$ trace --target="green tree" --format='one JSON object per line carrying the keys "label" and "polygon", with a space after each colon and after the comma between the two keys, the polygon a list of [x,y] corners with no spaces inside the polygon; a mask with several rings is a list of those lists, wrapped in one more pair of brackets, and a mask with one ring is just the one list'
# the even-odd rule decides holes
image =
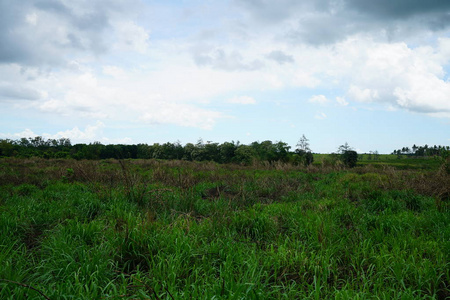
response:
{"label": "green tree", "polygon": [[347,142],[345,142],[345,144],[338,147],[338,152],[339,154],[343,154],[344,152],[352,150],[352,146],[351,148]]}
{"label": "green tree", "polygon": [[233,141],[232,143],[228,142],[225,142],[219,146],[220,158],[220,162],[223,163],[231,163],[233,160],[235,156],[235,152],[239,143],[239,141],[236,145]]}
{"label": "green tree", "polygon": [[354,151],[352,147],[346,142],[345,144],[338,147],[338,150],[339,158],[343,163],[346,167],[352,168],[355,167],[358,159],[358,155],[356,151]]}
{"label": "green tree", "polygon": [[347,167],[351,168],[355,167],[357,162],[358,156],[357,152],[353,150],[347,150],[340,154],[341,161],[345,164],[344,165]]}
{"label": "green tree", "polygon": [[314,159],[313,155],[309,146],[309,141],[304,134],[303,134],[296,146],[297,146],[295,152],[298,158],[294,158],[296,159],[294,160],[299,162],[305,166],[307,166],[313,163]]}
{"label": "green tree", "polygon": [[276,156],[276,160],[286,162],[288,158],[289,151],[291,147],[286,143],[281,141],[280,141],[275,144],[274,143],[274,148]]}
{"label": "green tree", "polygon": [[183,150],[184,153],[182,159],[185,160],[189,161],[193,161],[193,154],[195,150],[195,145],[191,143],[187,143],[184,147]]}
{"label": "green tree", "polygon": [[241,146],[238,146],[235,152],[235,158],[236,162],[246,165],[251,165],[256,156],[256,152],[254,148],[251,146],[243,145],[239,145]]}
{"label": "green tree", "polygon": [[304,133],[301,138],[299,140],[296,146],[297,146],[296,150],[307,152],[311,152],[311,150],[309,146],[309,140],[305,137]]}
{"label": "green tree", "polygon": [[0,140],[0,157],[4,156],[7,157],[12,156],[14,152],[14,145],[12,140],[7,139],[4,139]]}

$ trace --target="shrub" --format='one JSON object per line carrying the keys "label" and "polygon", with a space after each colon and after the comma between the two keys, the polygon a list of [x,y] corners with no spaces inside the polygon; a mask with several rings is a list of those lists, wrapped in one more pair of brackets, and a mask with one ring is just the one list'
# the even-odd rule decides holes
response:
{"label": "shrub", "polygon": [[307,152],[303,150],[296,150],[296,153],[297,155],[294,161],[297,164],[303,164],[304,166],[308,166],[313,163],[314,159],[313,154],[309,151]]}
{"label": "shrub", "polygon": [[355,167],[357,162],[358,156],[357,152],[352,150],[347,150],[342,153],[340,157],[345,166],[351,168]]}

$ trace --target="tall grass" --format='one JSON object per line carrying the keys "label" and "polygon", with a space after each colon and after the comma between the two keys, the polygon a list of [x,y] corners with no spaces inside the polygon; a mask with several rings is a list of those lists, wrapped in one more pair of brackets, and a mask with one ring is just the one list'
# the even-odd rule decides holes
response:
{"label": "tall grass", "polygon": [[439,171],[400,170],[389,167],[377,168],[369,166],[359,167],[351,171],[325,167],[300,168],[288,166],[246,167],[208,163],[141,161],[90,161],[2,160],[0,196],[0,299],[304,299],[450,299],[450,252],[449,175]]}

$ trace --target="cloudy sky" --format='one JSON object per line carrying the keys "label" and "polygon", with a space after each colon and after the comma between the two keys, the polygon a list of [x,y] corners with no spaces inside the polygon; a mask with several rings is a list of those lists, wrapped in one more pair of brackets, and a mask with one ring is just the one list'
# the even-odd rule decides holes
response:
{"label": "cloudy sky", "polygon": [[284,141],[294,147],[299,138],[305,133],[314,152],[332,152],[346,142],[362,153],[376,150],[385,154],[405,145],[450,145],[450,1],[446,0],[220,0],[20,0],[0,0],[0,138],[15,139],[40,135],[46,138],[69,137],[72,142],[133,143],[195,142],[199,139],[221,143],[234,140],[245,144],[255,141]]}

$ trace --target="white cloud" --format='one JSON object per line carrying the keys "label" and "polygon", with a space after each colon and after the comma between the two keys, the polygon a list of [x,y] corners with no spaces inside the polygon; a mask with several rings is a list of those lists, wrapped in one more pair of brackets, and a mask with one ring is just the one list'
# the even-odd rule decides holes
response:
{"label": "white cloud", "polygon": [[32,130],[27,128],[24,131],[16,133],[0,133],[0,138],[5,139],[14,139],[12,140],[23,138],[35,137],[39,135],[35,134]]}
{"label": "white cloud", "polygon": [[[131,47],[141,50],[143,38],[145,34],[132,24],[140,5],[138,0],[123,1],[119,0],[99,0],[94,3],[85,0],[75,1],[44,1],[26,0],[28,1],[0,2],[0,43],[8,47],[0,47],[0,63],[18,63],[24,66],[53,67],[61,67],[66,63],[68,58],[80,55],[101,55],[109,52],[112,38],[112,25],[116,24],[120,42],[128,42]],[[129,39],[123,39],[124,35],[128,35]]]}
{"label": "white cloud", "polygon": [[195,63],[199,66],[206,66],[211,67],[215,69],[229,71],[254,71],[262,69],[264,67],[264,63],[260,60],[256,59],[245,59],[241,52],[236,49],[230,51],[220,48],[211,50],[201,48],[203,49],[196,49],[193,54]]}
{"label": "white cloud", "polygon": [[41,97],[41,93],[34,89],[27,86],[26,83],[21,84],[19,83],[14,84],[8,83],[0,83],[0,100],[9,100],[13,99],[24,100],[36,100]]}
{"label": "white cloud", "polygon": [[303,71],[302,65],[298,66],[297,65],[297,69],[293,75],[292,82],[294,86],[299,87],[303,87],[314,88],[318,86],[321,82],[317,75],[314,74],[310,72],[307,72]]}
{"label": "white cloud", "polygon": [[239,97],[234,97],[227,100],[228,103],[237,104],[256,104],[256,102],[254,98],[247,96],[237,96]]}
{"label": "white cloud", "polygon": [[325,97],[327,96],[321,95],[313,95],[308,101],[312,103],[316,103],[322,105],[324,105],[328,103],[330,101]]}
{"label": "white cloud", "polygon": [[69,138],[73,143],[77,143],[81,142],[88,143],[94,141],[100,141],[105,139],[102,136],[102,130],[105,126],[101,121],[97,121],[94,125],[90,125],[86,126],[84,130],[81,130],[77,127],[63,131],[58,132],[53,134],[49,133],[36,133],[29,129],[25,129],[24,131],[12,134],[8,133],[0,133],[0,137],[3,138],[17,139],[24,138],[32,138],[37,136],[41,136],[45,139],[52,139]]}
{"label": "white cloud", "polygon": [[37,13],[35,12],[31,13],[30,13],[25,16],[25,21],[29,24],[33,26],[36,26],[37,25],[38,17]]}
{"label": "white cloud", "polygon": [[102,69],[103,74],[111,76],[117,79],[122,79],[126,78],[126,71],[119,67],[110,65],[106,65],[108,66],[103,66],[103,71]]}
{"label": "white cloud", "polygon": [[63,138],[68,138],[74,141],[84,141],[86,142],[91,141],[95,141],[101,139],[102,135],[102,129],[106,126],[101,121],[97,121],[94,125],[90,125],[86,126],[85,130],[83,131],[76,127],[72,129],[64,131],[57,132],[56,134],[52,134],[44,133],[41,135],[45,138],[56,139]]}
{"label": "white cloud", "polygon": [[339,105],[343,106],[347,106],[349,104],[347,100],[346,102],[346,99],[342,97],[336,97],[336,101]]}
{"label": "white cloud", "polygon": [[376,90],[371,89],[367,88],[364,89],[354,85],[351,85],[348,91],[349,96],[354,100],[361,102],[365,102],[368,103],[372,102],[379,98],[378,91]]}
{"label": "white cloud", "polygon": [[314,117],[319,120],[322,120],[327,118],[327,115],[326,114],[322,112],[318,112]]}
{"label": "white cloud", "polygon": [[212,129],[217,119],[223,117],[221,113],[202,109],[190,106],[171,103],[159,103],[152,108],[146,109],[138,120],[152,124],[174,124],[186,127],[195,127],[208,130]]}
{"label": "white cloud", "polygon": [[[391,26],[380,26],[379,13],[364,11],[356,1],[303,1],[283,0],[281,4],[264,0],[250,0],[220,4],[220,9],[209,3],[194,4],[189,14],[184,7],[167,2],[157,4],[137,1],[100,0],[89,6],[87,0],[77,1],[17,1],[9,5],[0,2],[0,60],[0,102],[6,112],[27,108],[41,121],[59,117],[84,124],[109,120],[123,124],[168,124],[192,128],[211,129],[219,122],[229,118],[218,108],[226,95],[239,95],[225,101],[237,104],[256,104],[255,99],[248,96],[271,92],[280,103],[294,94],[314,96],[307,101],[321,105],[333,103],[344,106],[356,101],[391,110],[408,110],[436,117],[450,118],[450,84],[449,79],[450,39],[447,24],[439,31],[428,31],[430,24],[422,25],[407,18],[418,14],[427,19],[436,13],[424,16],[419,10],[407,11],[404,20],[384,15]],[[63,132],[76,136],[88,133],[75,127]],[[138,4],[145,8],[142,16],[132,12]],[[418,35],[407,34],[408,23]],[[322,111],[314,116],[320,120],[327,117]],[[371,4],[385,13],[383,6]],[[307,24],[318,24],[308,31]],[[199,15],[205,16],[199,23]]]}
{"label": "white cloud", "polygon": [[282,65],[286,63],[292,63],[295,61],[293,57],[293,56],[286,54],[282,51],[278,50],[274,50],[265,56],[267,57],[267,58],[277,62],[278,63]]}
{"label": "white cloud", "polygon": [[117,41],[115,45],[116,48],[122,51],[136,51],[140,53],[145,53],[148,48],[149,44],[148,45],[149,33],[145,29],[133,22],[129,21],[125,22],[119,22],[114,26],[116,31],[117,37]]}
{"label": "white cloud", "polygon": [[426,113],[450,112],[450,83],[445,79],[446,73],[443,66],[450,59],[442,55],[447,51],[442,40],[438,48],[424,47],[411,48],[403,43],[394,43],[388,44],[368,42],[362,44],[360,40],[359,45],[348,45],[352,47],[358,47],[363,54],[362,62],[353,69],[353,75],[348,79],[352,80],[347,92],[350,100],[362,102],[385,103],[412,111]]}

